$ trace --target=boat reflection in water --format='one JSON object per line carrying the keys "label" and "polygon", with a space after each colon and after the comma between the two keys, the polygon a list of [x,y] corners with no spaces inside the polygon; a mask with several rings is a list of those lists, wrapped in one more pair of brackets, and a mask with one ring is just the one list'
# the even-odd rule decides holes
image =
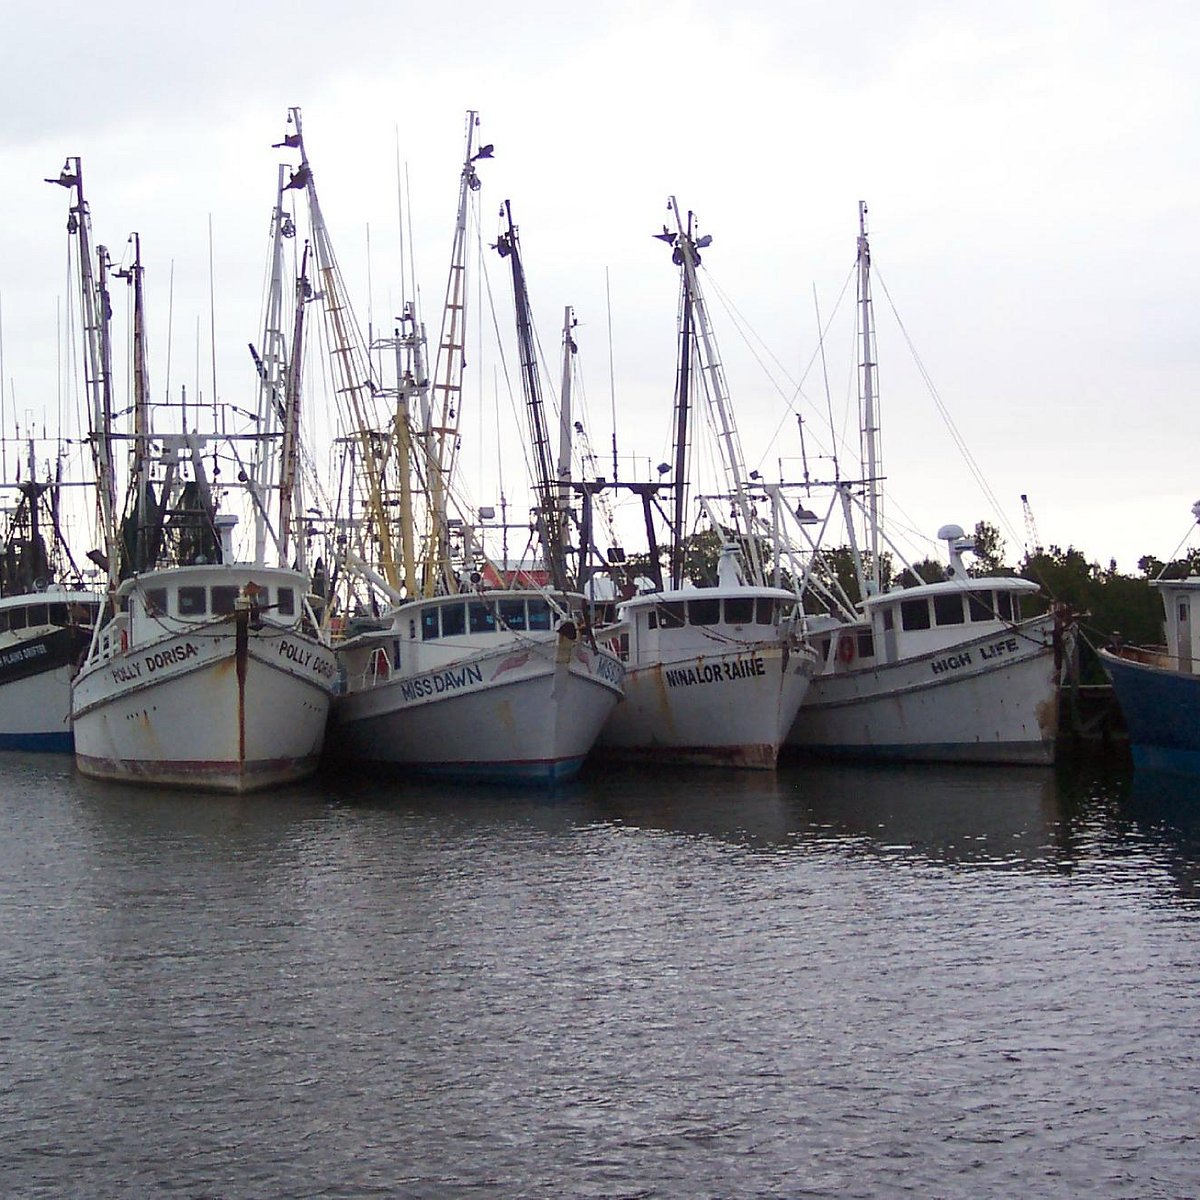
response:
{"label": "boat reflection in water", "polygon": [[808,850],[834,849],[953,863],[1045,862],[1070,852],[1069,826],[1061,809],[1056,772],[1051,768],[968,765],[803,763],[766,775],[731,773],[715,779],[705,772],[676,770],[653,778],[635,773],[594,773],[589,780],[589,800],[604,820],[756,846]]}

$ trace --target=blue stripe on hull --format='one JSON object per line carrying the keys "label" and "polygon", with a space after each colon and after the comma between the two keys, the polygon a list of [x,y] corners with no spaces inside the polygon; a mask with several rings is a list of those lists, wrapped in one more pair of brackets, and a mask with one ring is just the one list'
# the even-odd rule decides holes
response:
{"label": "blue stripe on hull", "polygon": [[49,753],[71,753],[74,748],[73,734],[69,732],[31,732],[29,733],[0,733],[0,751],[44,752]]}
{"label": "blue stripe on hull", "polygon": [[535,785],[548,785],[572,779],[581,770],[584,756],[554,761],[539,761],[504,763],[451,763],[393,764],[398,770],[443,778],[475,782],[517,782]]}

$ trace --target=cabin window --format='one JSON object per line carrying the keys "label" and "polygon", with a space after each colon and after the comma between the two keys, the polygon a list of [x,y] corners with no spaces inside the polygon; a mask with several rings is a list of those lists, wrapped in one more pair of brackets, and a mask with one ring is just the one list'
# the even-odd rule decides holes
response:
{"label": "cabin window", "polygon": [[776,620],[776,602],[769,598],[763,597],[756,600],[756,623],[764,625],[773,625]]}
{"label": "cabin window", "polygon": [[551,627],[551,613],[549,604],[542,600],[529,600],[528,605],[528,627],[530,631],[548,631]]}
{"label": "cabin window", "polygon": [[449,604],[441,607],[441,632],[443,637],[463,635],[466,631],[466,609],[464,604]]}
{"label": "cabin window", "polygon": [[26,628],[27,622],[27,610],[24,608],[13,608],[10,613],[10,621],[9,628],[14,631],[20,630]]}
{"label": "cabin window", "polygon": [[1179,623],[1186,623],[1188,619],[1187,604],[1186,602],[1180,602],[1179,607]]}
{"label": "cabin window", "polygon": [[1009,592],[1003,591],[997,592],[997,612],[1000,619],[1011,622],[1014,618],[1012,603],[1012,596]]}
{"label": "cabin window", "polygon": [[510,600],[499,600],[499,613],[502,623],[510,630],[520,631],[526,629],[526,612],[524,600]]}
{"label": "cabin window", "polygon": [[65,626],[69,624],[69,615],[68,606],[64,603],[56,603],[49,606],[49,620],[51,624],[60,627]]}
{"label": "cabin window", "polygon": [[827,660],[831,639],[828,637],[822,637],[816,641],[814,648],[818,658],[818,664],[823,663]]}
{"label": "cabin window", "polygon": [[240,588],[236,586],[214,586],[211,590],[211,610],[214,615],[225,615],[232,614],[235,610]]}
{"label": "cabin window", "polygon": [[38,627],[47,625],[49,623],[48,610],[48,606],[44,604],[31,605],[28,610],[28,623],[30,627]]}
{"label": "cabin window", "polygon": [[935,619],[937,626],[958,625],[964,623],[963,597],[956,593],[951,595],[935,596],[933,600]]}
{"label": "cabin window", "polygon": [[894,608],[888,605],[883,611],[883,627],[886,633],[894,630]]}
{"label": "cabin window", "polygon": [[929,629],[931,625],[929,605],[927,599],[909,600],[901,602],[901,614],[902,628],[907,631],[912,631]]}
{"label": "cabin window", "polygon": [[206,589],[202,587],[188,586],[190,587],[180,587],[177,595],[178,615],[185,616],[204,615],[207,610],[207,596]]}
{"label": "cabin window", "polygon": [[10,627],[10,614],[9,610],[0,611],[0,632],[6,632]]}
{"label": "cabin window", "polygon": [[995,620],[995,615],[993,608],[994,602],[994,594],[990,592],[970,592],[968,598],[969,618],[971,622],[981,622]]}
{"label": "cabin window", "polygon": [[656,610],[652,609],[647,614],[647,627],[652,630],[657,629],[658,625],[658,616]]}
{"label": "cabin window", "polygon": [[874,657],[874,651],[873,634],[868,632],[858,634],[857,643],[857,653],[860,658],[870,657]]}
{"label": "cabin window", "polygon": [[683,627],[686,620],[686,603],[681,601],[663,602],[659,607],[659,623],[662,628],[670,629]]}
{"label": "cabin window", "polygon": [[495,620],[495,615],[490,606],[484,603],[476,601],[468,604],[467,609],[468,613],[469,629],[471,633],[487,633],[494,632],[496,627]]}
{"label": "cabin window", "polygon": [[155,616],[167,615],[167,588],[152,588],[145,591],[145,608],[148,615]]}
{"label": "cabin window", "polygon": [[438,609],[434,607],[422,611],[421,616],[422,640],[431,640],[439,637]]}
{"label": "cabin window", "polygon": [[750,597],[727,598],[724,602],[725,621],[729,624],[742,625],[752,623],[754,619],[754,598]]}
{"label": "cabin window", "polygon": [[688,602],[688,619],[692,625],[712,625],[720,623],[720,599],[707,598],[700,600],[693,600]]}
{"label": "cabin window", "polygon": [[282,616],[294,616],[296,609],[296,598],[294,589],[280,587],[277,593],[277,612]]}

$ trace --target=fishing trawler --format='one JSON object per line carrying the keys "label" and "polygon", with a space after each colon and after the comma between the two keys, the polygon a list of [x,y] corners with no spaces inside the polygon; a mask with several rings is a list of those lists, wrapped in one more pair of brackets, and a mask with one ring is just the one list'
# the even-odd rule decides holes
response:
{"label": "fishing trawler", "polygon": [[[70,159],[57,182],[74,192],[70,227],[77,247],[98,504],[106,546],[94,555],[108,573],[108,595],[71,695],[76,763],[90,777],[245,792],[301,778],[317,769],[336,675],[333,653],[318,634],[307,572],[289,567],[288,533],[298,508],[286,458],[297,451],[299,412],[282,357],[263,372],[256,431],[246,435],[254,458],[237,453],[244,487],[253,494],[256,522],[263,522],[272,485],[281,494],[275,536],[279,564],[237,560],[232,543],[237,514],[221,513],[202,453],[236,434],[163,433],[152,428],[146,382],[140,241],[126,276],[134,289],[134,396],[131,467],[124,513],[118,518],[114,445],[119,436],[112,417],[107,253],[100,247],[96,272],[92,272],[89,219],[79,159]],[[282,171],[275,210],[274,255],[278,269],[283,218]],[[266,447],[284,446],[280,479],[268,479]]]}
{"label": "fishing trawler", "polygon": [[[325,310],[350,463],[338,578],[363,585],[364,628],[348,625],[336,649],[342,683],[334,703],[329,748],[340,759],[472,779],[515,779],[539,783],[557,782],[576,773],[621,693],[622,664],[592,631],[588,604],[559,568],[560,534],[545,530],[558,511],[553,498],[538,507],[551,576],[548,586],[485,585],[484,557],[479,547],[455,543],[455,534],[470,525],[455,498],[463,393],[470,200],[479,189],[478,163],[492,156],[492,146],[476,143],[477,115],[469,113],[449,276],[432,385],[427,377],[422,329],[413,305],[407,304],[395,338],[385,345],[397,363],[395,389],[375,383],[364,350],[354,337],[349,300],[335,262],[303,141],[299,111],[292,110],[290,144],[299,151]],[[523,335],[523,365],[530,362],[531,330]],[[514,231],[510,228],[513,263],[520,262]],[[534,430],[534,443],[545,446],[545,430]]]}
{"label": "fishing trawler", "polygon": [[0,564],[0,750],[70,752],[74,747],[70,716],[71,679],[89,642],[100,603],[99,593],[86,585],[79,565],[74,561],[62,531],[59,498],[64,486],[61,455],[47,478],[39,480],[34,439],[26,439],[26,478],[16,485],[20,500],[6,516]]}
{"label": "fishing trawler", "polygon": [[[807,540],[807,522],[819,522],[824,533],[839,508],[851,539],[858,597],[852,600],[838,584],[834,572],[821,584],[822,546],[811,542],[806,569],[796,572],[802,597],[822,594],[827,613],[807,616],[807,626],[821,664],[787,739],[788,747],[825,754],[900,760],[1050,763],[1055,756],[1058,722],[1057,686],[1067,630],[1057,611],[1028,612],[1041,592],[1036,583],[1011,576],[970,576],[961,557],[976,546],[959,525],[945,525],[937,535],[947,546],[949,565],[945,579],[884,590],[881,569],[884,546],[889,544],[880,514],[879,430],[866,206],[860,205],[857,255],[862,439],[866,448],[864,481],[835,483],[824,521],[803,506],[784,502],[782,488],[771,488],[777,520],[792,515]],[[865,528],[865,550],[854,540],[855,505]]]}
{"label": "fishing trawler", "polygon": [[[709,765],[771,769],[807,691],[816,660],[794,628],[795,595],[769,583],[764,545],[755,533],[749,498],[750,482],[696,271],[709,237],[695,237],[690,213],[686,225],[672,196],[676,229],[658,236],[669,243],[681,272],[681,337],[675,417],[674,508],[671,530],[671,581],[665,588],[656,561],[651,589],[620,602],[616,613],[629,630],[621,642],[626,669],[625,700],[613,713],[599,740],[604,751],[620,756]],[[693,385],[702,384],[712,433],[724,468],[732,520],[724,522],[714,500],[704,502],[712,526],[723,538],[715,585],[697,586],[684,580],[683,544],[687,510],[687,454]],[[656,541],[648,519],[646,536],[651,547]]]}

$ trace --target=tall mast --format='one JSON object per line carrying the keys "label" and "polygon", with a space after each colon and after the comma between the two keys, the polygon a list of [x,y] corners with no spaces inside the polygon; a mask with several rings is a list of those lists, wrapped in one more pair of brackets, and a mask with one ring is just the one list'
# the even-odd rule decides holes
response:
{"label": "tall mast", "polygon": [[704,381],[710,421],[715,432],[733,508],[745,542],[746,563],[753,583],[761,585],[766,581],[758,540],[754,533],[743,455],[722,368],[718,356],[696,270],[700,262],[698,251],[711,243],[711,236],[693,237],[693,214],[689,212],[686,228],[674,196],[668,202],[675,218],[676,234],[666,235],[675,249],[674,259],[682,269],[684,281],[685,310],[690,310],[699,339],[701,376]]}
{"label": "tall mast", "polygon": [[509,259],[512,275],[522,383],[533,444],[537,522],[552,584],[557,590],[568,587],[559,501],[559,480],[551,462],[551,451],[536,355],[527,286],[520,250],[517,228],[513,221],[510,202],[506,201],[503,207],[508,229],[499,238],[497,248],[501,255]]}
{"label": "tall mast", "polygon": [[429,500],[429,526],[426,532],[421,584],[422,594],[428,596],[440,590],[455,591],[458,587],[450,564],[447,516],[448,492],[458,451],[463,376],[465,364],[466,308],[466,254],[469,198],[481,185],[474,164],[493,155],[491,143],[474,150],[474,136],[480,119],[474,110],[467,113],[466,141],[449,272],[432,387],[432,406],[421,429]]}
{"label": "tall mast", "polygon": [[155,514],[151,513],[148,476],[150,439],[149,384],[146,351],[146,336],[144,298],[144,272],[140,252],[140,235],[135,232],[130,237],[134,247],[134,259],[130,268],[114,271],[115,276],[126,280],[133,290],[133,444],[130,459],[130,478],[122,553],[129,557],[120,570],[142,571],[150,568],[153,558],[150,548],[151,532]]}
{"label": "tall mast", "polygon": [[[291,546],[291,533],[296,513],[303,512],[299,467],[302,402],[302,380],[305,310],[312,290],[307,277],[307,270],[310,248],[306,242],[303,250],[296,285],[292,340],[285,378],[284,399],[284,416],[280,454],[279,503],[279,549],[280,565],[287,567]],[[296,558],[301,569],[305,569],[305,543],[302,537],[296,536]]]}
{"label": "tall mast", "polygon": [[859,201],[860,228],[857,245],[858,291],[861,336],[860,395],[863,446],[867,480],[867,539],[871,562],[869,588],[870,594],[877,594],[881,587],[879,509],[880,427],[877,411],[875,342],[870,284],[870,254],[866,223],[867,203]]}
{"label": "tall mast", "polygon": [[[270,269],[264,312],[261,352],[253,354],[259,377],[258,428],[263,435],[255,461],[256,473],[251,485],[257,490],[253,506],[255,562],[265,562],[267,534],[266,491],[273,481],[277,448],[273,434],[286,426],[286,378],[288,354],[283,329],[283,307],[284,239],[295,236],[295,227],[284,203],[287,167],[279,163],[277,170],[276,198],[272,213]],[[281,511],[280,562],[285,560],[286,525]],[[281,483],[280,507],[284,503]]]}
{"label": "tall mast", "polygon": [[102,245],[97,250],[97,272],[93,274],[90,213],[83,192],[81,159],[70,156],[58,178],[46,180],[74,190],[74,202],[69,209],[68,230],[77,240],[81,314],[83,326],[86,382],[89,398],[92,454],[105,566],[110,588],[118,582],[118,537],[115,525],[116,500],[113,455],[111,351],[109,333],[111,306],[107,285],[108,252]]}
{"label": "tall mast", "polygon": [[399,580],[395,550],[393,523],[389,513],[385,482],[392,451],[385,423],[379,419],[376,401],[377,386],[371,376],[369,360],[358,333],[350,303],[318,201],[313,173],[304,148],[300,109],[289,109],[289,122],[295,129],[281,144],[300,149],[301,163],[284,189],[305,189],[308,201],[313,249],[326,323],[334,388],[351,428],[351,436],[359,449],[353,460],[363,479],[366,516],[364,527],[356,530],[361,556],[376,567],[389,587],[396,590]]}
{"label": "tall mast", "polygon": [[[556,501],[558,510],[558,524],[561,538],[566,539],[570,516],[573,441],[572,406],[572,395],[574,368],[574,359],[577,349],[572,332],[576,323],[572,307],[568,305],[564,308],[562,374],[560,393],[560,416],[557,470],[558,489]],[[582,575],[582,546],[580,552],[580,575]]]}

